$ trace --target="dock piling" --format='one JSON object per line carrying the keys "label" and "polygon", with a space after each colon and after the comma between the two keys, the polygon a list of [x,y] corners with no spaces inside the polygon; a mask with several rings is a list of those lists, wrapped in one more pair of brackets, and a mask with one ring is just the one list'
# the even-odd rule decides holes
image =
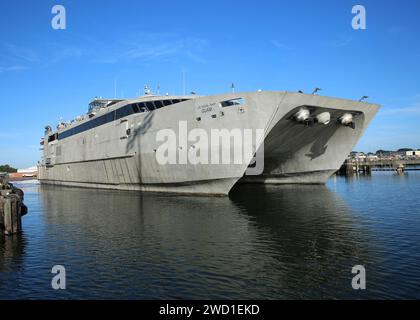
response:
{"label": "dock piling", "polygon": [[21,226],[21,209],[20,211],[21,206],[20,199],[15,195],[10,195],[5,197],[3,201],[3,218],[4,232],[6,235],[10,235],[20,233],[22,229]]}
{"label": "dock piling", "polygon": [[27,213],[27,207],[23,203],[23,191],[17,188],[10,184],[6,181],[0,181],[0,231],[4,231],[4,235],[11,235],[19,233],[22,231],[21,217]]}
{"label": "dock piling", "polygon": [[401,174],[404,173],[405,168],[403,164],[399,164],[396,170],[397,172],[397,173]]}

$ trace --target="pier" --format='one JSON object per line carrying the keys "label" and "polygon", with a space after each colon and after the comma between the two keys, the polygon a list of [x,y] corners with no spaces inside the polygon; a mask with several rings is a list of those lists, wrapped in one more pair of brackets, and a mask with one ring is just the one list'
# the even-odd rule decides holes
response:
{"label": "pier", "polygon": [[22,190],[15,187],[10,183],[8,181],[8,176],[0,173],[0,231],[7,235],[11,235],[21,233],[22,229],[21,217],[27,213],[27,208],[23,202],[24,198],[24,194]]}
{"label": "pier", "polygon": [[407,171],[420,170],[420,159],[377,159],[373,160],[365,159],[347,159],[338,171],[338,174],[343,175],[351,175],[359,173],[370,175],[373,171],[394,171],[400,173]]}

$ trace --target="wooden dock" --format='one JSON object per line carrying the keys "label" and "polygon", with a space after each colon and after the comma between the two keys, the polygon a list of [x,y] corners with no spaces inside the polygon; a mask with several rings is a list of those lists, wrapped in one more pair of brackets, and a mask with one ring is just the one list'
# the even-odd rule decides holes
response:
{"label": "wooden dock", "polygon": [[411,171],[420,170],[420,159],[386,159],[368,160],[364,159],[360,160],[356,159],[347,159],[341,167],[338,172],[338,174],[343,175],[352,175],[360,173],[369,175],[374,171],[393,171],[397,172],[402,173],[406,171]]}

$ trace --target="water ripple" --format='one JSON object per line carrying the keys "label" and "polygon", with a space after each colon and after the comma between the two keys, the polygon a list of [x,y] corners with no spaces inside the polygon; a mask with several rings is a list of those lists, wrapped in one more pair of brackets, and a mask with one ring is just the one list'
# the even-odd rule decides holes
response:
{"label": "water ripple", "polygon": [[[243,185],[236,187],[229,198],[210,198],[50,187],[21,183],[30,212],[23,220],[24,234],[10,238],[0,237],[0,299],[53,299],[86,298],[117,299],[282,299],[419,298],[420,268],[420,211],[420,174],[410,171],[409,176],[401,177],[385,173],[376,173],[370,178],[347,179],[339,178],[331,179],[327,186],[257,186]],[[351,288],[351,267],[357,264],[365,265],[367,272],[367,291],[356,291]],[[51,289],[51,267],[58,264],[66,266],[67,290],[59,291]]]}

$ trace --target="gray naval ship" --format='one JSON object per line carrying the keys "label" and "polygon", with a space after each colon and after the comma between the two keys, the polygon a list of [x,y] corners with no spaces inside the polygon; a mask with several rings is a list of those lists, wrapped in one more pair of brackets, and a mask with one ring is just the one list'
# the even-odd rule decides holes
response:
{"label": "gray naval ship", "polygon": [[[39,181],[44,184],[113,189],[198,194],[227,195],[233,186],[238,182],[269,184],[323,184],[341,165],[353,148],[378,110],[379,105],[357,101],[284,91],[259,91],[255,92],[231,93],[207,96],[189,95],[174,96],[166,95],[155,95],[146,90],[144,96],[133,99],[95,99],[89,105],[88,113],[68,123],[60,123],[55,131],[48,125],[41,141],[42,157],[39,163]],[[235,135],[247,131],[254,133],[250,148],[240,141],[235,145]],[[215,130],[225,133],[216,137],[221,144],[197,142],[197,137],[212,137]],[[200,161],[185,160],[191,152],[199,149]],[[220,155],[224,153],[236,161],[220,161]],[[205,161],[205,156],[210,157],[214,158],[219,161]],[[236,162],[237,149],[243,154]],[[170,153],[176,161],[166,159]],[[166,142],[166,149],[162,154],[162,147]]]}

